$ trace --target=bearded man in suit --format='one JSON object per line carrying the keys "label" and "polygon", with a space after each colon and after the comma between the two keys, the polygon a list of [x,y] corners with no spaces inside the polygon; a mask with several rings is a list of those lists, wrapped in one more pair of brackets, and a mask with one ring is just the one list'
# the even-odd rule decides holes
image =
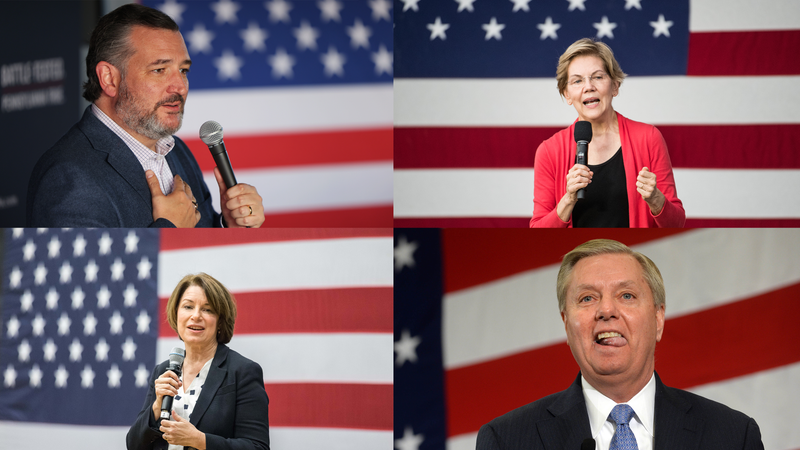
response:
{"label": "bearded man in suit", "polygon": [[196,160],[184,142],[173,134],[181,127],[189,86],[190,57],[177,24],[168,16],[160,11],[137,4],[126,4],[102,17],[93,31],[86,60],[88,80],[85,84],[83,96],[92,103],[86,110],[81,120],[41,157],[34,169],[28,186],[27,227],[259,227],[265,221],[262,200],[255,187],[242,183],[227,189],[217,168],[215,174],[220,191],[221,215],[212,208],[210,194]]}
{"label": "bearded man in suit", "polygon": [[664,332],[665,294],[664,283],[658,268],[649,258],[616,241],[598,239],[581,244],[563,258],[557,281],[557,296],[569,346],[580,369],[580,374],[568,389],[513,410],[481,427],[477,440],[477,450],[556,449],[644,450],[693,449],[714,450],[743,449],[750,450],[763,449],[759,427],[753,419],[726,406],[685,391],[664,386],[655,370],[655,349]]}

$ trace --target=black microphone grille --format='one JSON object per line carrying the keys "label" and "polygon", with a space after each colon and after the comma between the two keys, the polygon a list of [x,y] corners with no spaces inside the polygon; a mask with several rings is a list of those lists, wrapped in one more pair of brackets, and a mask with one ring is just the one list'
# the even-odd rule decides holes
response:
{"label": "black microphone grille", "polygon": [[223,128],[218,122],[214,121],[206,121],[201,127],[199,132],[201,140],[207,145],[216,145],[223,140]]}
{"label": "black microphone grille", "polygon": [[592,126],[590,122],[586,121],[579,121],[575,123],[574,132],[574,138],[576,142],[583,141],[590,142],[592,138]]}
{"label": "black microphone grille", "polygon": [[595,440],[591,438],[588,438],[583,441],[581,446],[581,450],[595,450],[596,447]]}

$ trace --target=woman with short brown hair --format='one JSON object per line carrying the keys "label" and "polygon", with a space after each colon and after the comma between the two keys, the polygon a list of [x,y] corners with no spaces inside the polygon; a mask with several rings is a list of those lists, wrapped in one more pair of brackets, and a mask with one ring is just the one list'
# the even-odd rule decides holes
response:
{"label": "woman with short brown hair", "polygon": [[[127,449],[132,450],[159,449],[182,450],[185,446],[202,450],[208,448],[230,449],[247,447],[262,450],[269,450],[268,404],[269,400],[265,390],[262,370],[259,364],[226,347],[233,334],[236,315],[236,305],[232,295],[224,285],[207,274],[186,275],[174,289],[166,308],[167,320],[185,345],[185,356],[180,376],[168,369],[169,360],[157,365],[151,376],[148,393],[142,410],[127,434]],[[162,402],[165,396],[173,397],[171,418],[160,420]]]}

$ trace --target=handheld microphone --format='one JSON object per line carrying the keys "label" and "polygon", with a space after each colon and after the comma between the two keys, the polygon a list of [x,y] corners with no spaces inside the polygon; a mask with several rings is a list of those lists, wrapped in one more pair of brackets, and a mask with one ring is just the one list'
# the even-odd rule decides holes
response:
{"label": "handheld microphone", "polygon": [[[169,365],[167,370],[174,372],[179,378],[181,375],[182,366],[185,356],[185,349],[178,347],[174,347],[169,356]],[[173,397],[171,396],[164,396],[162,400],[160,419],[171,420],[171,416]]]}
{"label": "handheld microphone", "polygon": [[[575,123],[574,132],[574,138],[577,144],[576,158],[575,163],[578,164],[587,165],[588,157],[587,158],[588,149],[588,145],[592,138],[592,127],[590,122],[586,121],[579,121]],[[577,200],[584,199],[585,195],[584,188],[580,188],[577,193]]]}
{"label": "handheld microphone", "polygon": [[581,446],[581,450],[595,450],[596,447],[595,440],[591,438],[587,438],[582,442]]}
{"label": "handheld microphone", "polygon": [[201,140],[208,146],[216,164],[227,187],[229,189],[237,184],[223,140],[223,129],[221,125],[214,121],[206,121],[201,127],[199,132]]}

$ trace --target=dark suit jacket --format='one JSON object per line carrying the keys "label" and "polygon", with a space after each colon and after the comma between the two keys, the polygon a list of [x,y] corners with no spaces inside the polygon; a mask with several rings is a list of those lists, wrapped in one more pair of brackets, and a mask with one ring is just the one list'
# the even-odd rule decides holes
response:
{"label": "dark suit jacket", "polygon": [[[656,373],[655,414],[654,418],[655,450],[708,450],[763,449],[759,427],[753,419],[724,405],[685,391],[665,386]],[[491,421],[480,429],[477,440],[477,450],[545,449],[550,450],[580,450],[583,440],[591,437],[590,425],[582,389],[580,374],[567,390],[546,397],[516,409]]]}
{"label": "dark suit jacket", "polygon": [[[208,449],[242,450],[269,450],[268,404],[269,400],[264,387],[263,372],[258,364],[229,349],[225,344],[219,344],[201,393],[190,417],[190,422],[200,431],[206,433],[206,444]],[[155,400],[154,380],[166,371],[169,361],[164,361],[155,368],[151,376],[148,393],[142,409],[127,435],[127,450],[138,450],[165,449],[169,446],[163,438],[153,414],[152,407]]]}
{"label": "dark suit jacket", "polygon": [[[166,218],[153,222],[151,195],[142,166],[125,143],[93,114],[89,106],[80,121],[37,161],[29,181],[26,219],[28,227],[174,227]],[[220,226],[220,216],[213,210],[211,197],[195,158],[183,141],[176,137],[175,148],[165,157],[174,175],[179,175],[190,187],[197,201],[201,216],[198,227]]]}

